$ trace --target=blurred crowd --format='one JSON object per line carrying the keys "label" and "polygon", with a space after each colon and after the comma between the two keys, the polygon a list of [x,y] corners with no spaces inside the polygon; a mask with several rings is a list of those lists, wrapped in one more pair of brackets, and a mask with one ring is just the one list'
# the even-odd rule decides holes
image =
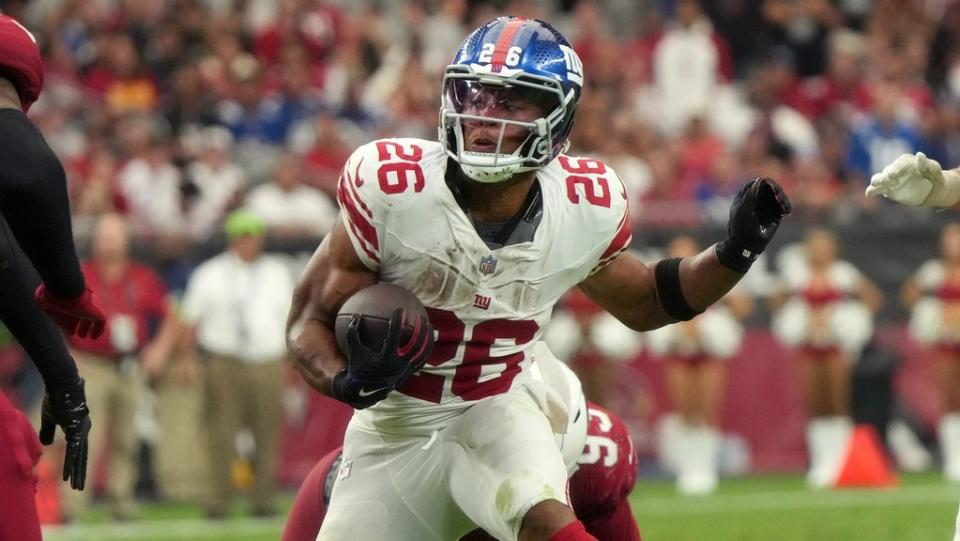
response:
{"label": "blurred crowd", "polygon": [[32,29],[45,55],[48,82],[33,115],[67,166],[79,234],[88,234],[92,217],[113,210],[130,215],[136,236],[159,243],[164,254],[208,238],[229,209],[245,203],[264,215],[274,235],[323,235],[337,210],[332,195],[341,164],[358,144],[383,136],[435,137],[442,71],[465,34],[482,22],[502,13],[549,19],[570,37],[586,66],[586,86],[570,152],[602,157],[617,169],[632,190],[636,220],[647,225],[717,221],[742,180],[765,174],[785,184],[799,213],[850,221],[877,204],[860,196],[871,174],[900,153],[922,151],[948,165],[960,163],[960,3],[954,0],[768,0],[762,1],[626,0],[246,0],[37,0],[6,3],[5,9]]}
{"label": "blurred crowd", "polygon": [[[30,113],[62,160],[68,176],[76,236],[92,245],[87,271],[120,263],[111,287],[122,291],[129,255],[144,256],[162,275],[146,277],[134,320],[113,319],[110,341],[80,360],[81,367],[134,359],[146,377],[176,383],[154,397],[158,427],[137,427],[139,434],[174,434],[187,440],[201,437],[201,406],[226,390],[183,391],[195,382],[190,362],[171,365],[162,358],[209,356],[210,350],[231,353],[206,359],[205,370],[222,370],[246,385],[259,376],[278,384],[283,344],[260,344],[264,353],[253,358],[247,319],[229,320],[234,312],[260,318],[262,306],[233,306],[259,277],[244,261],[259,261],[262,242],[299,242],[310,251],[331,228],[338,212],[335,193],[341,167],[354,148],[377,137],[436,137],[442,71],[469,30],[500,14],[542,18],[562,29],[583,59],[586,85],[569,152],[601,158],[614,167],[629,187],[636,231],[721,225],[738,186],[755,176],[772,176],[784,185],[801,220],[841,226],[883,212],[902,212],[862,193],[871,175],[902,153],[922,151],[947,167],[960,166],[960,0],[109,0],[5,0],[0,7],[32,30],[45,56],[46,88]],[[680,325],[643,340],[654,357],[666,359],[670,406],[680,417],[676,435],[682,491],[709,492],[718,482],[709,455],[681,449],[716,449],[727,364],[710,364],[737,355],[754,296],[771,297],[775,336],[809,368],[803,374],[812,485],[823,486],[827,457],[849,423],[850,370],[873,335],[872,317],[884,299],[867,277],[841,258],[837,240],[829,230],[817,230],[781,256],[777,281],[758,268],[742,291],[705,318],[710,325]],[[607,322],[593,330],[593,308],[568,298],[570,319],[558,318],[560,357],[577,357],[589,398],[618,411],[650,412],[651,395],[633,386],[629,405],[609,394],[624,377],[608,360],[634,358],[644,345]],[[913,277],[904,301],[913,307],[921,289],[940,302],[926,317],[950,309],[951,324],[935,337],[917,335],[950,368],[958,350],[956,230],[942,244],[942,269]],[[217,421],[216,444],[224,455],[233,454],[235,433],[245,422],[269,460],[247,450],[258,478],[253,512],[272,514],[272,485],[261,482],[277,461],[277,427],[252,416]],[[940,431],[951,448],[950,479],[960,478],[960,391],[949,385],[943,389],[948,422]],[[155,458],[159,475],[191,481],[207,475],[201,467],[182,468],[193,457],[161,450]],[[102,412],[136,390],[125,372],[105,372]],[[232,472],[221,468],[210,485],[218,498],[207,509],[209,516],[224,516]],[[124,470],[112,492],[117,517],[129,516],[131,470]],[[196,252],[209,244],[228,247],[198,277]],[[688,253],[697,242],[687,237],[666,248],[672,255]],[[296,395],[269,389],[289,416]],[[132,441],[109,442],[115,456],[133,456]],[[185,309],[167,304],[167,291],[178,297],[186,289]],[[129,317],[123,298],[107,308]],[[220,288],[222,299],[205,298],[199,292]],[[304,261],[287,261],[291,279]],[[117,425],[129,433],[132,417]]]}

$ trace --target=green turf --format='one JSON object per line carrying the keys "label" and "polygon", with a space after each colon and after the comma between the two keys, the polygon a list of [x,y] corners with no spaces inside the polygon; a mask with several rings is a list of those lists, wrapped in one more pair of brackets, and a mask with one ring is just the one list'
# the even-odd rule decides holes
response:
{"label": "green turf", "polygon": [[[936,474],[906,475],[898,488],[885,490],[849,490],[816,492],[807,490],[800,476],[757,476],[724,480],[715,495],[693,498],[677,496],[671,482],[641,479],[631,498],[645,541],[934,541],[948,541],[952,535],[960,493],[960,487],[947,485]],[[221,522],[205,521],[196,505],[144,505],[140,520],[124,524],[112,524],[104,509],[96,508],[78,524],[44,531],[47,541],[101,541],[120,540],[143,541],[262,541],[278,539],[284,519],[258,520],[243,518],[237,508],[231,517]]]}
{"label": "green turf", "polygon": [[946,485],[937,474],[904,476],[898,488],[878,490],[809,491],[801,478],[794,476],[763,476],[725,480],[715,495],[693,498],[677,496],[670,482],[641,482],[630,498],[646,541],[768,541],[880,541],[889,540],[946,541],[951,538],[960,497],[960,487]]}

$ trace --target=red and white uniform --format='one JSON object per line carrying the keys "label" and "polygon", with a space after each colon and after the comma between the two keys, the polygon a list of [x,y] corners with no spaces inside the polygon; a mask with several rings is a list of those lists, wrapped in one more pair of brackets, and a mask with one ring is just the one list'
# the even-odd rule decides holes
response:
{"label": "red and white uniform", "polygon": [[[570,500],[577,516],[586,526],[589,533],[602,541],[640,541],[640,534],[627,498],[635,485],[637,474],[636,455],[627,428],[615,414],[593,403],[588,403],[589,421],[585,444],[577,466],[570,478]],[[330,490],[340,468],[341,449],[337,448],[323,457],[311,471],[301,486],[287,520],[281,541],[315,541],[329,504]],[[491,539],[483,530],[475,530],[462,538],[462,541],[487,541]]]}
{"label": "red and white uniform", "polygon": [[423,370],[377,405],[356,413],[346,433],[343,459],[349,474],[336,483],[332,507],[318,539],[447,539],[459,537],[478,525],[500,539],[515,539],[526,510],[546,499],[566,500],[566,470],[553,435],[566,429],[568,411],[556,392],[530,376],[534,349],[559,297],[625,249],[631,239],[626,193],[615,173],[599,161],[562,155],[537,172],[543,205],[542,219],[532,240],[492,250],[482,241],[444,180],[447,156],[439,143],[414,138],[373,141],[357,150],[347,162],[338,187],[341,214],[358,257],[384,281],[411,290],[426,307],[438,336],[431,359]]}
{"label": "red and white uniform", "polygon": [[862,277],[860,271],[847,261],[836,261],[823,273],[814,273],[807,265],[798,263],[789,266],[783,277],[790,298],[773,317],[772,328],[775,335],[788,346],[817,350],[839,349],[848,354],[851,362],[855,362],[863,348],[871,338],[873,331],[873,315],[867,306],[856,296]]}
{"label": "red and white uniform", "polygon": [[27,29],[14,19],[6,15],[0,15],[0,76],[10,81],[16,89],[20,98],[23,111],[26,112],[39,96],[43,85],[44,77],[42,58],[35,38]]}
{"label": "red and white uniform", "polygon": [[931,260],[924,263],[914,276],[920,290],[925,296],[914,305],[911,311],[909,330],[914,339],[923,344],[953,350],[960,348],[960,275],[948,272],[947,268],[940,260]]}

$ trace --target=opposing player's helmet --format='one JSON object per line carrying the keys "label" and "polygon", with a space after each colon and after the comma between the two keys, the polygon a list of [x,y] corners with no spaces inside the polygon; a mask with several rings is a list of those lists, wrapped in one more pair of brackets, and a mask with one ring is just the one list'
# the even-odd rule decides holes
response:
{"label": "opposing player's helmet", "polygon": [[[582,63],[567,40],[549,24],[540,20],[501,16],[483,25],[470,34],[457,51],[454,62],[445,69],[439,129],[439,137],[449,156],[458,162],[466,175],[479,182],[500,182],[519,172],[534,170],[544,166],[566,149],[581,94],[583,75]],[[542,107],[542,116],[530,122],[465,113],[465,106],[472,97],[490,88],[507,90],[523,99],[532,101]],[[473,152],[465,149],[464,122],[499,123],[499,135],[494,152]],[[510,154],[500,153],[507,126],[526,127],[530,133],[524,142]]]}

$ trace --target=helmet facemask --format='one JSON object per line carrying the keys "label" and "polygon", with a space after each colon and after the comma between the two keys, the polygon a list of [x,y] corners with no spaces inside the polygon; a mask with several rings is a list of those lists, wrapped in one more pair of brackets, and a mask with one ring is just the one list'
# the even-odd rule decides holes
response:
{"label": "helmet facemask", "polygon": [[[540,169],[564,150],[572,121],[572,111],[569,106],[574,97],[573,91],[565,96],[558,82],[548,78],[515,71],[512,75],[500,74],[478,74],[469,66],[453,65],[446,70],[440,115],[439,137],[449,156],[459,163],[464,173],[476,182],[491,183],[505,181],[517,173]],[[490,126],[481,140],[482,150],[468,150],[468,127],[478,127],[482,124]],[[533,104],[538,110],[538,117],[530,119],[510,119],[510,111],[518,104]],[[527,134],[515,149],[509,150],[504,147],[518,139],[518,130],[526,130]]]}

